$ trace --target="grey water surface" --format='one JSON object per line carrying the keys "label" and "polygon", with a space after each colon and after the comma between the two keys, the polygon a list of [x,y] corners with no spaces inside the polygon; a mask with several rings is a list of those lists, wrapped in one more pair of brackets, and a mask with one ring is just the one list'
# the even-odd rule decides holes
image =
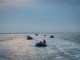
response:
{"label": "grey water surface", "polygon": [[[33,37],[35,39],[31,40],[31,43],[27,45],[25,43],[24,47],[23,47],[18,50],[16,50],[16,47],[14,43],[15,48],[12,46],[9,45],[14,42],[13,41],[13,40],[17,41],[14,39],[8,39],[10,38],[6,39],[8,38],[4,39],[0,38],[0,60],[80,60],[80,33],[54,33],[50,34],[45,34],[47,36],[44,36],[44,34],[39,34],[38,36],[35,36],[35,34],[23,34],[21,35],[21,39],[24,39],[25,42],[27,35],[29,35]],[[47,47],[35,47],[35,43],[36,43],[43,40],[44,39],[45,39],[47,43]],[[54,35],[55,38],[50,38],[49,39],[50,35]],[[20,45],[19,42],[17,45],[21,46]],[[5,37],[7,35],[6,33]],[[19,35],[21,34],[16,34]]]}

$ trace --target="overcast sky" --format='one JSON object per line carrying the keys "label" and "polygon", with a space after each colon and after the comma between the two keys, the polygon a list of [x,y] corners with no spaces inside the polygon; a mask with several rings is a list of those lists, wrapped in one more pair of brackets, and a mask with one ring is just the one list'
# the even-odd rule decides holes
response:
{"label": "overcast sky", "polygon": [[6,32],[80,32],[80,0],[0,0],[0,31],[1,33]]}

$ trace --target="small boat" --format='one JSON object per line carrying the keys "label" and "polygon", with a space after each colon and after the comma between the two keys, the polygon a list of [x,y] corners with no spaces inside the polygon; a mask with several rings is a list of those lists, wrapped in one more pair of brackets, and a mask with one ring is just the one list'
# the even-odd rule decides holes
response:
{"label": "small boat", "polygon": [[43,42],[41,41],[35,44],[35,46],[40,47],[46,47],[47,45],[46,46],[46,41],[44,39]]}
{"label": "small boat", "polygon": [[45,34],[44,36],[46,36]]}
{"label": "small boat", "polygon": [[38,34],[35,34],[35,36],[38,36]]}
{"label": "small boat", "polygon": [[31,36],[27,36],[27,40],[32,40],[33,38]]}
{"label": "small boat", "polygon": [[52,36],[51,34],[50,38],[54,38],[53,34]]}

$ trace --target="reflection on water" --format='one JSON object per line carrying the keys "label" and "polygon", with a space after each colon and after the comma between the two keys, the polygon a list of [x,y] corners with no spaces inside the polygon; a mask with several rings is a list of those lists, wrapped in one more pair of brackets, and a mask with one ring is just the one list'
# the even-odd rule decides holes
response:
{"label": "reflection on water", "polygon": [[[71,37],[66,37],[70,35],[69,34],[65,36],[63,33],[63,37],[61,34],[53,34],[55,37],[54,39],[49,38],[49,37],[51,34],[46,34],[46,37],[44,37],[44,34],[39,34],[39,36],[35,36],[34,34],[30,34],[34,39],[35,40],[26,40],[26,37],[28,34],[0,34],[0,60],[80,60],[80,44],[76,43],[74,43],[76,42],[68,39],[70,38],[71,40]],[[48,47],[47,45],[47,47],[35,47],[35,43],[39,42],[39,41],[43,40],[44,38],[47,42]],[[69,40],[64,39],[64,35],[65,37]],[[79,38],[80,38],[80,37],[76,37]]]}

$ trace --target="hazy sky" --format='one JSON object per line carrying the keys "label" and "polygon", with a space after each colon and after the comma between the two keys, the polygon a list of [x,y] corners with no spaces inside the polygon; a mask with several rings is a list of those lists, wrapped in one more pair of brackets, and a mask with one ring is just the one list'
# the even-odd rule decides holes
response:
{"label": "hazy sky", "polygon": [[3,32],[80,32],[80,0],[0,0],[0,30],[1,34]]}

